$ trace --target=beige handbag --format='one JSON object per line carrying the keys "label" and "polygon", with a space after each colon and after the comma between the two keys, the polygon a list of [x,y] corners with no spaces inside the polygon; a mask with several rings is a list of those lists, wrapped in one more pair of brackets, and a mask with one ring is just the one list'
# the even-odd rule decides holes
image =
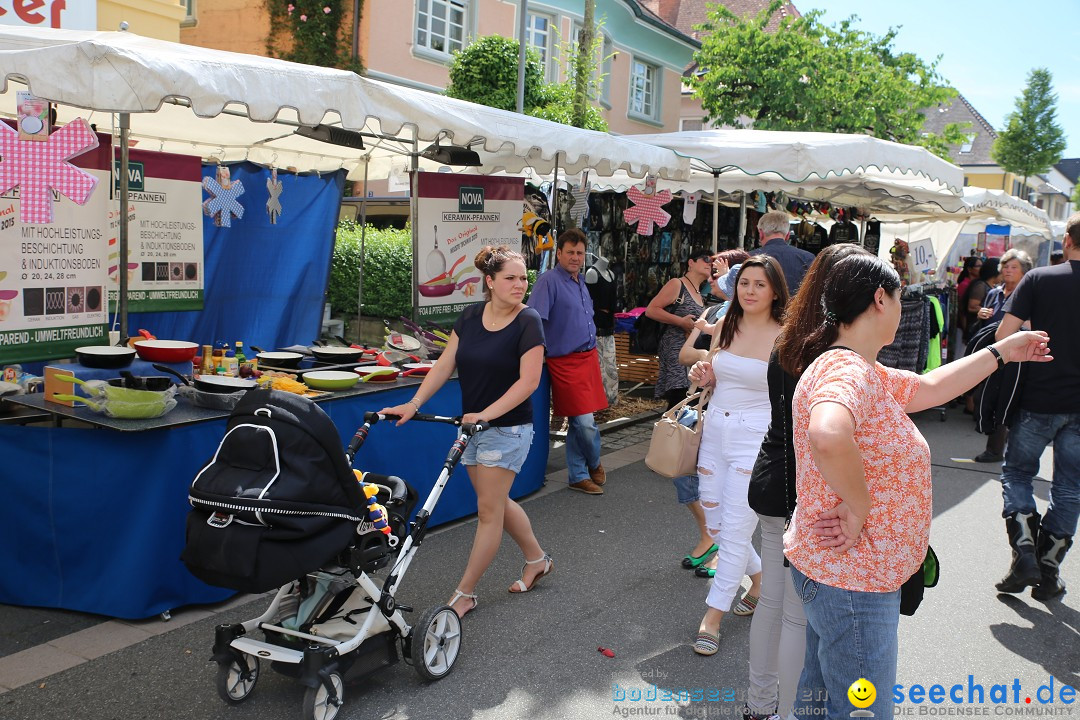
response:
{"label": "beige handbag", "polygon": [[[661,475],[670,478],[696,474],[698,451],[704,427],[705,415],[704,408],[711,394],[711,389],[690,394],[682,401],[667,411],[654,425],[649,448],[644,461],[648,468]],[[693,427],[687,427],[678,421],[679,414],[687,405],[698,399],[698,418]]]}

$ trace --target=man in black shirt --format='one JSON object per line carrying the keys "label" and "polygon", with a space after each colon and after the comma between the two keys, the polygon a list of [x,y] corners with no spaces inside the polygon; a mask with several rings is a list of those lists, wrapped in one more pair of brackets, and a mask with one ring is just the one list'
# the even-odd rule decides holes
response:
{"label": "man in black shirt", "polygon": [[[1065,262],[1057,266],[1037,268],[1026,274],[1003,307],[1005,314],[995,335],[998,340],[1018,331],[1023,323],[1030,322],[1031,329],[1048,332],[1054,360],[1049,363],[1028,363],[1020,401],[1020,413],[1011,428],[1001,478],[1004,503],[1003,513],[1014,557],[1008,574],[996,587],[1000,592],[1016,593],[1033,584],[1032,597],[1045,602],[1066,592],[1059,574],[1059,566],[1072,544],[1080,510],[1080,309],[1080,212],[1067,220],[1064,247]],[[1042,452],[1051,441],[1054,445],[1054,468],[1049,507],[1040,522],[1033,496],[1032,479],[1038,473]]]}

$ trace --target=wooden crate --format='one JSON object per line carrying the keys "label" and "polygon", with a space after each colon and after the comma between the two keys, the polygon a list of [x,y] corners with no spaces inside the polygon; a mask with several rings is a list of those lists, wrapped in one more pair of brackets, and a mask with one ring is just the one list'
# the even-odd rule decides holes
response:
{"label": "wooden crate", "polygon": [[629,349],[630,333],[615,333],[616,360],[619,380],[650,384],[655,385],[658,379],[659,371],[659,360],[657,355],[644,355],[632,354]]}

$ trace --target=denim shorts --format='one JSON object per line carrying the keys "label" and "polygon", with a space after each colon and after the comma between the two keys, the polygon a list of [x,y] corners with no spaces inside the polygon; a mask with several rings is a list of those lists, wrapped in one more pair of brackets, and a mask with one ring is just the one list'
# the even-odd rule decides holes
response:
{"label": "denim shorts", "polygon": [[674,485],[676,490],[678,502],[685,505],[699,500],[698,476],[695,474],[676,477],[672,479]]}
{"label": "denim shorts", "polygon": [[489,428],[473,436],[463,454],[461,462],[467,466],[483,465],[484,466],[505,468],[516,474],[525,462],[530,450],[534,433],[532,423],[521,425]]}

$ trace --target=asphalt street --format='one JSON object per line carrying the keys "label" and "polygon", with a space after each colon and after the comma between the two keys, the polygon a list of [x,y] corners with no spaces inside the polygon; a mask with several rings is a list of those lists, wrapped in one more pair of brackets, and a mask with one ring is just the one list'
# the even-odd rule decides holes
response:
{"label": "asphalt street", "polygon": [[[479,607],[465,619],[462,653],[449,676],[427,684],[403,661],[346,690],[342,720],[409,720],[632,717],[739,717],[746,685],[749,618],[726,617],[719,654],[708,659],[694,654],[690,644],[704,609],[706,583],[678,564],[695,539],[688,513],[676,503],[672,484],[635,462],[610,472],[605,495],[593,498],[552,485],[523,502],[543,547],[555,558],[556,570],[527,595],[508,594],[523,560],[508,538],[479,587]],[[1066,559],[1063,575],[1073,591],[1061,601],[1043,605],[1027,596],[999,596],[992,586],[1008,566],[1009,552],[1001,514],[997,467],[952,460],[971,457],[983,448],[968,419],[953,409],[944,423],[932,412],[916,418],[932,448],[934,464],[934,521],[931,539],[942,564],[940,585],[929,590],[917,616],[901,619],[898,683],[929,686],[980,685],[986,690],[985,706],[902,703],[899,714],[944,714],[947,708],[991,715],[1080,714],[1078,705],[1060,702],[1063,683],[1080,689],[1080,556]],[[258,616],[267,600],[247,597],[240,605],[171,627],[158,621],[157,634],[58,673],[0,694],[2,720],[253,719],[299,718],[304,688],[265,667],[254,694],[242,705],[226,706],[214,692],[215,664],[208,662],[215,624]],[[397,597],[420,610],[447,601],[466,562],[475,525],[468,521],[427,538]],[[717,703],[686,700],[694,690],[719,693]],[[991,704],[992,686],[1007,685],[1008,703]],[[1055,703],[1041,705],[1046,689],[1053,675]],[[1049,484],[1037,481],[1037,494],[1044,507]],[[663,700],[663,689],[674,691],[683,698]],[[1049,453],[1044,458],[1043,477],[1050,477]],[[613,659],[598,652],[599,646],[614,650]],[[0,606],[0,628],[8,609]]]}

